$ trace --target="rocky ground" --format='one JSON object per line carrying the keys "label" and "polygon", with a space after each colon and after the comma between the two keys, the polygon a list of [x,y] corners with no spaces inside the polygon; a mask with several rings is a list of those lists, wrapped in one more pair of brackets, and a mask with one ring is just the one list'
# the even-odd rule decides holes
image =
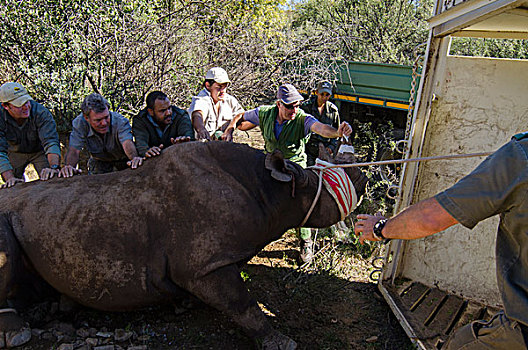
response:
{"label": "rocky ground", "polygon": [[[300,268],[297,263],[298,251],[298,241],[292,233],[288,232],[279,240],[270,244],[244,267],[241,274],[249,290],[276,329],[289,336],[297,342],[300,349],[413,349],[410,342],[369,276],[372,271],[371,258],[362,258],[355,246],[341,243],[334,239],[326,238],[318,240],[318,252],[314,264]],[[154,349],[251,349],[254,345],[228,317],[194,299],[185,300],[181,305],[158,306],[132,312],[118,313],[101,312],[75,305],[65,299],[52,298],[32,305],[23,310],[22,315],[32,328],[32,340],[21,349],[35,350],[39,349],[131,350]],[[237,133],[236,141],[247,143],[256,148],[262,148],[262,141],[257,132]]]}

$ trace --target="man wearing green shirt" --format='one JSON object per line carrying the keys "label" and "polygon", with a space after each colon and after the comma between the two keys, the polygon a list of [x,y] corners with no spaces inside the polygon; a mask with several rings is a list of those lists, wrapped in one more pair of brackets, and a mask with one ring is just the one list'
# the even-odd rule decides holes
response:
{"label": "man wearing green shirt", "polygon": [[[301,108],[302,110],[316,118],[320,122],[338,128],[340,124],[340,120],[339,111],[336,105],[329,101],[329,100],[332,95],[332,84],[327,81],[321,81],[317,86],[317,94],[308,100],[302,103]],[[317,134],[312,134],[306,146],[307,159],[307,163],[309,166],[314,165],[315,160],[318,156],[319,148],[319,143],[322,143],[328,151],[335,154],[337,143],[337,139],[326,138]]]}
{"label": "man wearing green shirt", "polygon": [[360,214],[354,230],[362,244],[364,240],[377,241],[391,239],[416,239],[432,235],[458,223],[472,230],[478,222],[495,215],[499,215],[500,219],[496,241],[496,266],[497,280],[503,303],[504,310],[498,313],[489,321],[477,320],[455,331],[442,348],[447,350],[462,349],[468,350],[489,349],[519,350],[528,348],[528,175],[528,133],[520,133],[485,160],[471,173],[446,190],[430,198],[415,204],[390,219],[379,216]]}
{"label": "man wearing green shirt", "polygon": [[[306,144],[312,132],[326,138],[335,138],[352,134],[352,129],[347,122],[341,123],[337,129],[329,125],[320,122],[299,108],[303,99],[294,86],[290,84],[285,84],[278,87],[277,99],[274,105],[262,106],[244,113],[239,126],[239,130],[248,130],[260,125],[265,144],[265,151],[269,153],[279,149],[286,158],[306,168],[307,156],[305,150]],[[304,263],[312,260],[313,252],[310,228],[300,228],[301,246],[301,258]]]}

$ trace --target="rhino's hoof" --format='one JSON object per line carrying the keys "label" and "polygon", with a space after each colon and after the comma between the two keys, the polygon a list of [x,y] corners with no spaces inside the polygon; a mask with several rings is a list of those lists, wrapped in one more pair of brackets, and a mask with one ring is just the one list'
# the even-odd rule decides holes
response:
{"label": "rhino's hoof", "polygon": [[28,328],[24,328],[17,331],[11,331],[5,332],[5,339],[1,332],[0,333],[1,338],[0,343],[0,349],[2,344],[4,341],[4,347],[9,348],[17,347],[25,344],[30,341],[31,337],[31,330]]}
{"label": "rhino's hoof", "polygon": [[297,347],[297,343],[290,338],[278,332],[274,332],[263,339],[261,349],[264,350],[295,350]]}

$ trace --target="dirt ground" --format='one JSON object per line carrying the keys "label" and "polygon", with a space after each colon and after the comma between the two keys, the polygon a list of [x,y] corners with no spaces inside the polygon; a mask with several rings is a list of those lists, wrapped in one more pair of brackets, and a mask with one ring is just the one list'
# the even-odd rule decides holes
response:
{"label": "dirt ground", "polygon": [[[370,261],[352,253],[350,247],[330,239],[319,239],[319,251],[313,265],[302,268],[297,265],[298,241],[290,230],[280,239],[272,243],[244,266],[241,273],[249,290],[276,329],[297,341],[299,349],[413,349],[412,345],[369,276],[373,269]],[[115,350],[120,349],[140,350],[147,349],[253,349],[253,344],[229,318],[194,299],[185,300],[181,305],[158,306],[132,312],[120,313],[103,312],[72,305],[66,300],[49,299],[38,304],[34,304],[23,310],[22,315],[32,325],[32,340],[21,349],[58,349],[62,350],[77,349]],[[237,134],[236,141],[247,143],[256,148],[262,148],[262,141],[257,131]]]}

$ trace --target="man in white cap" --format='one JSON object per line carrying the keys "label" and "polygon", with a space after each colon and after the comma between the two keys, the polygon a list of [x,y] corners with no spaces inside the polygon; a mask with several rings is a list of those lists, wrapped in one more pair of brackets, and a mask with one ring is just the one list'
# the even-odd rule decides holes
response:
{"label": "man in white cap", "polygon": [[[312,116],[305,113],[300,107],[303,98],[292,84],[285,84],[278,87],[277,99],[274,105],[264,106],[245,112],[239,126],[239,130],[248,130],[260,125],[265,144],[265,152],[270,153],[278,149],[283,153],[284,157],[306,168],[307,160],[305,146],[312,132],[326,138],[334,138],[351,135],[352,129],[347,122],[343,122],[336,128],[318,121]],[[301,253],[300,257],[303,262],[311,262],[313,255],[313,244],[309,228],[301,228],[298,233],[301,240]]]}
{"label": "man in white cap", "polygon": [[0,188],[10,187],[20,182],[24,182],[23,175],[28,164],[33,164],[41,180],[46,180],[59,174],[60,156],[60,144],[55,122],[52,115],[48,109],[33,100],[26,90],[21,84],[13,82],[7,82],[0,87],[0,173],[5,183]]}
{"label": "man in white cap", "polygon": [[[332,95],[332,84],[328,81],[321,81],[317,86],[317,94],[302,104],[301,107],[306,113],[311,115],[316,118],[319,122],[333,126],[334,128],[338,128],[340,124],[340,120],[339,111],[336,105],[329,101],[329,100]],[[337,145],[337,139],[332,139],[323,137],[317,134],[312,134],[306,146],[307,160],[307,164],[310,166],[315,164],[315,160],[318,156],[319,148],[319,143],[323,144],[329,153],[335,153]]]}
{"label": "man in white cap", "polygon": [[244,110],[235,97],[227,94],[227,88],[231,82],[226,71],[219,67],[213,67],[206,74],[204,84],[204,88],[198,95],[193,97],[191,105],[188,111],[198,140],[207,140],[216,139],[228,141],[232,141],[232,135],[237,122],[241,117],[244,112]]}

